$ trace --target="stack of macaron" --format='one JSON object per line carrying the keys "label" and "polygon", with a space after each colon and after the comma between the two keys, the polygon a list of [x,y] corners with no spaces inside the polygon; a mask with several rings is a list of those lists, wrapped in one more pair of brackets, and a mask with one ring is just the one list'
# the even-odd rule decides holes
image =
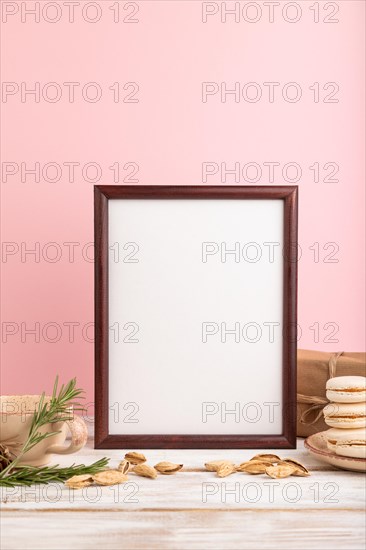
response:
{"label": "stack of macaron", "polygon": [[326,395],[330,403],[324,407],[323,411],[325,423],[332,428],[325,432],[326,436],[328,449],[340,456],[366,459],[366,377],[358,376],[342,376],[329,379],[326,385]]}

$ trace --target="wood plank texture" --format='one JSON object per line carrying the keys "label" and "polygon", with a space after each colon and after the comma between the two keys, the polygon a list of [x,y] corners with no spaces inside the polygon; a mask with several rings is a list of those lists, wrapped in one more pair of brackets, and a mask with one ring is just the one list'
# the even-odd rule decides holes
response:
{"label": "wood plank texture", "polygon": [[32,550],[62,550],[68,548],[82,550],[121,549],[198,550],[258,550],[305,550],[309,549],[336,550],[364,549],[364,512],[324,511],[309,511],[306,515],[301,511],[215,511],[200,511],[172,512],[149,511],[141,512],[100,512],[93,514],[88,512],[28,513],[20,512],[16,515],[2,514],[1,521],[1,549],[6,550],[18,550],[23,547]]}
{"label": "wood plank texture", "polygon": [[81,490],[73,490],[57,483],[46,486],[11,488],[4,488],[0,491],[3,510],[75,510],[80,509],[92,511],[115,510],[145,510],[150,509],[175,511],[195,509],[199,510],[222,509],[260,510],[283,509],[313,510],[338,509],[361,510],[365,499],[365,490],[362,474],[352,473],[317,472],[308,478],[293,477],[279,480],[274,480],[265,475],[255,476],[239,473],[223,479],[210,472],[182,472],[173,476],[159,476],[154,480],[137,476],[133,474],[129,475],[129,481],[123,484],[109,487],[92,486]]}
{"label": "wood plank texture", "polygon": [[[153,465],[162,460],[184,463],[184,470],[173,476],[159,476],[155,481],[130,474],[128,483],[112,487],[90,487],[83,491],[73,491],[60,484],[1,490],[1,550],[17,550],[21,548],[45,550],[61,550],[65,548],[88,549],[193,549],[222,550],[231,549],[266,550],[283,549],[304,550],[311,549],[357,550],[362,548],[365,536],[365,507],[366,493],[365,476],[360,473],[337,470],[317,460],[304,449],[302,440],[298,440],[298,449],[276,452],[283,457],[293,457],[306,465],[312,471],[309,478],[292,477],[281,480],[273,480],[265,476],[252,476],[238,473],[223,479],[203,469],[205,461],[224,458],[237,463],[251,458],[258,451],[248,450],[144,450],[149,463]],[[111,467],[115,467],[129,449],[117,450],[94,450],[91,437],[87,446],[75,455],[57,457],[60,464],[83,463],[88,464],[103,456],[111,457]]]}

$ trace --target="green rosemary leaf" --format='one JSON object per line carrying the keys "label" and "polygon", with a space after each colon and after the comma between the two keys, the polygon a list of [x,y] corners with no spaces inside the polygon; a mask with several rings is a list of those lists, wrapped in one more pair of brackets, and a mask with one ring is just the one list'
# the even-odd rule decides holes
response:
{"label": "green rosemary leaf", "polygon": [[39,467],[25,466],[21,466],[14,470],[4,478],[0,478],[0,486],[9,487],[13,487],[21,485],[29,486],[35,484],[47,484],[51,482],[63,482],[75,475],[88,474],[92,475],[105,469],[108,465],[109,459],[103,458],[88,466],[83,465],[85,464],[77,465],[74,464],[68,467],[50,466]]}
{"label": "green rosemary leaf", "polygon": [[29,433],[27,438],[18,456],[0,472],[0,483],[3,483],[8,476],[12,475],[18,464],[21,457],[41,441],[59,433],[59,431],[48,433],[40,433],[40,428],[46,424],[71,420],[70,408],[73,404],[80,409],[81,406],[76,399],[80,398],[83,390],[76,388],[76,377],[69,381],[66,385],[62,385],[57,394],[58,380],[58,375],[54,384],[52,396],[48,404],[45,401],[45,393],[43,392],[33,417]]}

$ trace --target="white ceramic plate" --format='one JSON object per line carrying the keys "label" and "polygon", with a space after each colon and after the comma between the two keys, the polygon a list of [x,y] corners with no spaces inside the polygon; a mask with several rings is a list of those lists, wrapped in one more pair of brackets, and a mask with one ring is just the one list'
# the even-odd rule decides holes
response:
{"label": "white ceramic plate", "polygon": [[326,432],[320,432],[310,436],[305,440],[304,444],[307,449],[320,460],[338,468],[361,472],[366,472],[366,459],[346,457],[340,456],[328,450],[325,435]]}

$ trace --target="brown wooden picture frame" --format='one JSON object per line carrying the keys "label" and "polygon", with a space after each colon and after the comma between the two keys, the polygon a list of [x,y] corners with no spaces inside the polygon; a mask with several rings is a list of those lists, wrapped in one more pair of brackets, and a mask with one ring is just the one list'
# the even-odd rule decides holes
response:
{"label": "brown wooden picture frame", "polygon": [[[106,185],[94,187],[95,229],[95,448],[106,449],[189,448],[296,448],[296,364],[297,342],[297,268],[298,190],[297,186],[130,186]],[[115,199],[233,199],[271,199],[284,201],[284,213],[283,296],[283,326],[288,328],[283,331],[282,344],[283,355],[282,384],[283,399],[282,418],[283,432],[279,435],[211,435],[194,434],[180,435],[149,434],[145,435],[113,435],[109,433],[108,418],[109,403],[108,394],[109,371],[108,364],[109,329],[108,322],[108,256],[109,252],[108,233],[108,202]]]}

